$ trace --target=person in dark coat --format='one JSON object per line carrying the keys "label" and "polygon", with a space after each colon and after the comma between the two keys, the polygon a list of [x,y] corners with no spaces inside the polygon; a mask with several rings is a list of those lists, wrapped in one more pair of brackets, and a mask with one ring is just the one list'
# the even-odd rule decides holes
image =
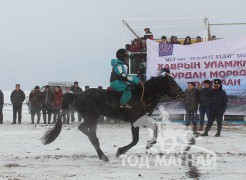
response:
{"label": "person in dark coat", "polygon": [[[72,107],[69,106],[68,109],[64,110],[62,110],[63,122],[63,124],[69,124],[70,122],[71,113]],[[68,94],[72,94],[74,93],[70,90],[70,86],[66,86],[65,88],[64,95]]]}
{"label": "person in dark coat", "polygon": [[44,123],[45,125],[47,121],[47,113],[48,115],[48,124],[50,124],[52,111],[52,107],[54,96],[55,95],[51,92],[50,87],[51,86],[47,85],[45,87],[45,91],[41,93],[42,105],[42,111]]}
{"label": "person in dark coat", "polygon": [[34,119],[36,113],[37,116],[37,124],[39,124],[41,115],[40,113],[41,109],[42,98],[41,95],[40,88],[39,86],[35,86],[34,91],[33,89],[29,96],[29,100],[31,103],[31,124],[34,124]]}
{"label": "person in dark coat", "polygon": [[188,82],[188,87],[185,91],[185,93],[187,97],[187,99],[185,103],[186,117],[186,129],[189,129],[190,121],[192,121],[193,127],[193,131],[196,132],[197,128],[197,113],[199,101],[199,90],[195,88],[195,84],[192,82]]}
{"label": "person in dark coat", "polygon": [[2,113],[4,102],[4,95],[2,91],[0,89],[0,124],[3,124],[3,113]]}
{"label": "person in dark coat", "polygon": [[[74,94],[78,95],[82,93],[83,92],[82,88],[79,87],[78,81],[75,81],[74,84],[70,89]],[[74,122],[75,121],[74,112],[75,114],[75,109],[71,109],[71,121]],[[78,122],[81,122],[82,120],[82,118],[80,114],[78,112]]]}
{"label": "person in dark coat", "polygon": [[203,80],[202,86],[203,84],[203,88],[200,91],[200,105],[199,109],[200,115],[200,126],[199,131],[203,131],[204,121],[205,113],[208,118],[209,112],[209,101],[208,94],[211,89],[211,84],[210,80],[205,80],[204,82]]}
{"label": "person in dark coat", "polygon": [[12,124],[16,124],[17,113],[18,111],[18,123],[21,124],[22,116],[22,104],[24,101],[26,97],[24,92],[20,89],[20,84],[16,84],[16,88],[11,94],[10,98],[13,105],[13,120]]}
{"label": "person in dark coat", "polygon": [[63,94],[60,86],[57,86],[55,89],[53,104],[53,115],[54,115],[53,119],[53,123],[56,123],[57,118],[61,118],[61,111],[63,98]]}
{"label": "person in dark coat", "polygon": [[223,115],[225,113],[227,106],[228,100],[226,92],[222,89],[222,83],[220,79],[214,79],[214,85],[213,89],[210,90],[208,94],[209,100],[209,112],[208,123],[203,134],[200,136],[208,136],[208,132],[211,128],[216,118],[217,121],[217,132],[214,136],[219,137],[221,134],[222,127]]}

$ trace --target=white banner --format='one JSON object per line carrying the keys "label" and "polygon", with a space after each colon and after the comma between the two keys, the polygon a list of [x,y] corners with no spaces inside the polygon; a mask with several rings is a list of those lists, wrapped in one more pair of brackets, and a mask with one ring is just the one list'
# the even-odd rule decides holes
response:
{"label": "white banner", "polygon": [[148,79],[153,76],[157,76],[158,70],[161,68],[169,68],[172,76],[181,87],[183,90],[187,88],[187,82],[193,82],[197,85],[201,84],[205,80],[222,79],[223,87],[230,99],[229,104],[241,109],[235,109],[234,112],[246,114],[246,37],[239,37],[241,38],[225,39],[187,45],[172,45],[160,44],[157,42],[151,40],[147,40],[147,67],[146,74]]}

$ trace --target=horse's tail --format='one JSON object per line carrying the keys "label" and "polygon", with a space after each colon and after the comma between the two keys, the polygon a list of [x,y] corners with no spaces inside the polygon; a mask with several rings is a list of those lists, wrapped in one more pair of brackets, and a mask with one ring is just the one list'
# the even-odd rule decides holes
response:
{"label": "horse's tail", "polygon": [[58,118],[56,123],[53,128],[48,130],[41,139],[44,145],[50,144],[52,142],[57,138],[61,131],[62,127],[62,122],[61,118]]}

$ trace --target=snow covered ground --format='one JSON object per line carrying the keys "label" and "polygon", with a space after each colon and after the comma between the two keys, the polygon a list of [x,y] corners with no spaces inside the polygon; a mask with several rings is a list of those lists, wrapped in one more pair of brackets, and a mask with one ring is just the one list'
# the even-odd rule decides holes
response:
{"label": "snow covered ground", "polygon": [[[99,160],[93,147],[86,136],[78,130],[78,123],[68,125],[64,125],[60,135],[54,142],[49,145],[42,145],[40,139],[49,127],[49,125],[30,125],[30,116],[25,109],[23,112],[23,123],[20,125],[11,125],[12,117],[11,106],[4,108],[4,124],[0,126],[0,179],[93,179],[91,180],[100,179],[147,179],[165,179],[169,180],[184,179],[221,179],[225,180],[229,179],[242,180],[246,177],[246,126],[238,126],[224,127],[221,138],[212,137],[216,131],[216,127],[213,127],[209,137],[194,137],[190,131],[185,131],[183,126],[179,124],[166,124],[160,132],[158,142],[160,144],[155,146],[146,153],[144,146],[149,138],[149,130],[142,128],[140,130],[140,141],[134,148],[119,158],[115,157],[116,152],[119,147],[126,145],[131,142],[131,133],[129,124],[99,124],[97,136],[98,135],[102,149],[111,161],[105,163]],[[195,142],[190,142],[193,136]],[[164,139],[166,144],[161,144]]]}

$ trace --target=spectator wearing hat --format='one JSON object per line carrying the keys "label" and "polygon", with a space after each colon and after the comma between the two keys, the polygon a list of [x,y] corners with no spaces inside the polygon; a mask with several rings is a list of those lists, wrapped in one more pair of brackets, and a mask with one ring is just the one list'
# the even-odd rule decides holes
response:
{"label": "spectator wearing hat", "polygon": [[78,94],[77,95],[82,93],[83,91],[79,86],[79,85],[78,81],[75,81],[74,84],[70,89],[74,94]]}
{"label": "spectator wearing hat", "polygon": [[216,137],[220,137],[221,133],[222,127],[223,116],[226,110],[227,106],[228,100],[226,92],[222,89],[222,83],[220,79],[214,79],[213,84],[214,82],[214,84],[213,88],[209,91],[208,95],[209,99],[209,110],[208,123],[203,134],[200,136],[208,136],[208,133],[212,126],[216,118],[217,121],[217,132],[215,135]]}
{"label": "spectator wearing hat", "polygon": [[47,121],[47,114],[48,116],[48,124],[50,124],[52,111],[52,106],[54,98],[54,94],[51,92],[50,87],[51,86],[47,85],[46,84],[44,92],[41,92],[42,106],[42,111],[44,123],[45,125]]}
{"label": "spectator wearing hat", "polygon": [[145,33],[144,37],[145,39],[149,39],[153,40],[154,38],[152,32],[150,32],[150,28],[144,28]]}
{"label": "spectator wearing hat", "polygon": [[13,92],[12,90],[11,97],[10,95],[11,102],[13,105],[13,120],[12,124],[16,124],[17,112],[18,114],[18,123],[21,124],[22,116],[22,104],[24,101],[26,97],[24,92],[20,89],[20,84],[16,84],[16,88]]}
{"label": "spectator wearing hat", "polygon": [[[83,91],[79,86],[77,81],[75,81],[73,87],[72,85],[71,90],[74,94],[78,95],[82,93]],[[72,109],[71,112],[71,121],[74,122],[75,121],[74,112],[75,114],[75,109]],[[78,112],[78,122],[81,122],[82,120],[82,118]]]}
{"label": "spectator wearing hat", "polygon": [[34,90],[30,93],[29,98],[30,103],[31,101],[31,124],[34,124],[34,118],[36,113],[37,117],[37,124],[39,124],[40,120],[41,113],[40,115],[42,100],[40,89],[40,87],[39,86],[35,86]]}
{"label": "spectator wearing hat", "polygon": [[210,80],[204,80],[202,84],[203,88],[201,89],[200,90],[200,104],[199,108],[200,118],[199,117],[200,121],[200,126],[199,131],[203,131],[204,121],[205,113],[208,118],[209,112],[209,101],[208,94],[211,89],[211,84]]}
{"label": "spectator wearing hat", "polygon": [[61,118],[61,111],[63,98],[63,94],[60,86],[56,86],[55,89],[54,95],[53,106],[53,124],[56,123],[57,118]]}
{"label": "spectator wearing hat", "polygon": [[[71,111],[72,108],[70,106],[68,109],[63,111],[62,109],[63,113],[62,111],[63,119],[63,124],[69,124],[70,123]],[[67,93],[72,93],[72,94],[74,93],[70,90],[70,86],[66,86],[65,89],[64,95],[69,94]]]}
{"label": "spectator wearing hat", "polygon": [[86,85],[85,87],[85,91],[89,89],[90,88],[89,85]]}
{"label": "spectator wearing hat", "polygon": [[70,86],[66,85],[65,88],[64,95],[69,93],[73,93],[73,90],[72,92]]}
{"label": "spectator wearing hat", "polygon": [[4,102],[4,95],[2,91],[0,89],[0,124],[3,124],[3,113],[2,113]]}
{"label": "spectator wearing hat", "polygon": [[197,113],[199,101],[199,90],[195,88],[195,83],[193,82],[188,82],[188,87],[185,91],[187,98],[185,102],[186,118],[186,127],[187,131],[189,129],[190,121],[192,121],[193,127],[193,131],[196,132],[197,128]]}

